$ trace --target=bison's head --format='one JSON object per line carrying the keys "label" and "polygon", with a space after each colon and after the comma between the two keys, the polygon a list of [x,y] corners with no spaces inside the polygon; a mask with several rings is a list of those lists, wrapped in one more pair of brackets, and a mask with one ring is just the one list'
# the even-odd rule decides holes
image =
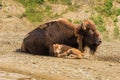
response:
{"label": "bison's head", "polygon": [[89,47],[92,54],[94,54],[94,53],[99,45],[100,45],[102,41],[101,40],[98,30],[96,28],[95,24],[90,20],[84,20],[86,21],[82,21],[84,22],[78,27],[76,31],[77,31],[77,35],[81,36],[82,37],[78,39],[81,40],[82,38],[82,47],[84,50],[85,46],[88,46]]}

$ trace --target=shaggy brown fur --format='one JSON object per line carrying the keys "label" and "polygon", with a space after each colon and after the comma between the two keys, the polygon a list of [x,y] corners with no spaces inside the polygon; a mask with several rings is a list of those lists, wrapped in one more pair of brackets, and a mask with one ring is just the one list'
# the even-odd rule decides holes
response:
{"label": "shaggy brown fur", "polygon": [[53,51],[56,57],[65,58],[76,59],[80,59],[84,56],[82,52],[81,54],[81,51],[77,49],[66,45],[58,44],[53,44]]}
{"label": "shaggy brown fur", "polygon": [[49,55],[53,56],[54,55],[52,50],[53,50],[52,48],[53,44],[62,44],[74,47],[74,48],[78,48],[82,51],[84,51],[85,46],[88,46],[91,50],[91,51],[93,54],[96,50],[98,45],[100,45],[101,41],[99,35],[99,34],[94,24],[91,20],[87,20],[83,21],[83,23],[77,26],[71,23],[65,19],[57,19],[59,20],[51,21],[41,25],[34,30],[29,33],[28,34],[24,39],[21,47],[21,51],[35,54],[45,55]]}
{"label": "shaggy brown fur", "polygon": [[[90,49],[92,54],[94,54],[95,50],[96,52],[97,46],[99,46],[101,42],[102,42],[100,37],[99,32],[96,27],[94,23],[92,22],[94,21],[88,20],[84,20],[82,24],[76,28],[74,32],[75,32],[75,34],[77,37],[77,42],[79,45],[79,47],[78,48],[82,51],[84,51],[85,46],[88,46]],[[80,34],[82,35],[79,35]]]}

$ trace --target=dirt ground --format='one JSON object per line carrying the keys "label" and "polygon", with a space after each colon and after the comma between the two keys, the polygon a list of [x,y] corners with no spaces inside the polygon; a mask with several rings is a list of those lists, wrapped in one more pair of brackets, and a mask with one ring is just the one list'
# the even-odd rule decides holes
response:
{"label": "dirt ground", "polygon": [[[109,42],[103,41],[102,45],[100,45],[97,51],[95,56],[91,56],[86,59],[67,59],[51,57],[43,56],[39,55],[35,55],[24,53],[16,52],[16,49],[20,48],[21,43],[23,38],[27,32],[28,31],[15,31],[17,32],[9,31],[2,31],[1,29],[0,34],[0,70],[3,71],[22,74],[30,77],[31,78],[23,79],[21,80],[119,80],[120,78],[120,42],[116,41],[111,41]],[[12,79],[10,80],[14,80],[15,79]],[[20,80],[18,79],[17,79],[16,80]],[[1,74],[0,76],[1,78]],[[19,78],[21,78],[20,76]]]}
{"label": "dirt ground", "polygon": [[[67,59],[51,57],[39,55],[35,55],[24,53],[16,52],[16,49],[19,49],[21,45],[22,41],[22,40],[27,33],[34,28],[26,19],[18,19],[20,18],[15,16],[21,14],[21,12],[24,12],[24,8],[22,8],[22,7],[11,0],[3,0],[4,2],[3,8],[0,11],[0,80],[119,80],[120,78],[120,41],[112,41],[114,40],[108,41],[104,41],[103,39],[103,42],[99,47],[97,51],[95,56],[91,56],[87,58],[83,59]],[[12,8],[9,6],[13,6]],[[89,55],[87,54],[85,53],[85,55]]]}

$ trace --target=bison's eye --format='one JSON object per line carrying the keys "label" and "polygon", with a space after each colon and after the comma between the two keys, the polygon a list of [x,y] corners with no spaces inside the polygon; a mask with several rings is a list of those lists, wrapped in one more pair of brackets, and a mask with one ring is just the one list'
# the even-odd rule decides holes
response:
{"label": "bison's eye", "polygon": [[94,31],[93,30],[89,30],[90,35],[91,34],[94,34]]}

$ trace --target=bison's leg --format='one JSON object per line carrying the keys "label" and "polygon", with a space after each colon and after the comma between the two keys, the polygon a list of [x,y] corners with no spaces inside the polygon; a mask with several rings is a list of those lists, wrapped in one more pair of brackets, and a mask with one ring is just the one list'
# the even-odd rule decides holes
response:
{"label": "bison's leg", "polygon": [[84,54],[82,52],[81,54],[77,54],[77,57],[75,57],[80,59],[83,58]]}
{"label": "bison's leg", "polygon": [[67,56],[67,52],[62,53],[58,54],[58,57],[65,58],[67,58],[68,54]]}
{"label": "bison's leg", "polygon": [[69,54],[71,55],[67,56],[68,59],[77,59],[77,56],[73,54]]}
{"label": "bison's leg", "polygon": [[62,53],[58,53],[57,57],[64,58],[73,59],[77,58],[77,56],[73,54],[72,54],[70,50],[67,51]]}
{"label": "bison's leg", "polygon": [[80,59],[84,58],[80,55],[70,54],[70,55],[66,57],[69,59]]}
{"label": "bison's leg", "polygon": [[68,58],[75,59],[79,59],[83,58],[84,54],[82,53],[80,53],[82,52],[74,49],[69,49],[67,52],[69,56],[68,57]]}

